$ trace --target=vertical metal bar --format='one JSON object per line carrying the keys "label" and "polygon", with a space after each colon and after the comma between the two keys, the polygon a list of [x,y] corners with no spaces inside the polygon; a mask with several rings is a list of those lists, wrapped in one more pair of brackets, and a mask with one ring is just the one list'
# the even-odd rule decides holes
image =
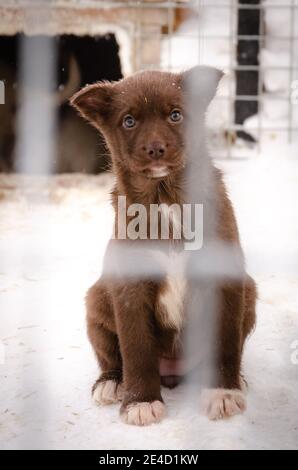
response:
{"label": "vertical metal bar", "polygon": [[[217,86],[212,75],[201,72],[193,74],[187,82],[188,98],[186,103],[188,111],[192,117],[186,130],[187,154],[189,165],[186,169],[187,185],[187,201],[192,204],[203,204],[204,218],[204,245],[216,239],[217,213],[213,198],[206,196],[203,188],[209,187],[210,194],[215,194],[215,182],[206,141],[205,130],[205,109],[201,95],[207,93],[210,86],[212,90]],[[187,258],[186,276],[189,282],[190,294],[187,306],[187,323],[184,347],[187,355],[192,358],[203,357],[206,365],[199,371],[194,369],[190,373],[188,379],[192,386],[188,389],[193,398],[198,396],[201,387],[208,386],[214,382],[215,374],[215,356],[213,347],[216,341],[217,286],[217,282],[215,278],[210,279],[203,277],[199,279],[194,275],[195,266],[202,265],[201,250],[195,250],[190,252]],[[196,4],[199,15],[198,20],[198,63],[203,62],[204,46],[201,25],[201,13],[204,8],[203,1],[199,0]],[[205,261],[207,267],[212,261],[209,257]]]}
{"label": "vertical metal bar", "polygon": [[[56,43],[53,37],[48,36],[38,37],[32,37],[24,36],[21,45],[21,60],[19,81],[20,87],[19,106],[17,128],[17,170],[22,173],[47,175],[51,172],[54,159],[55,145],[55,127],[56,101],[55,97],[56,79]],[[19,447],[24,449],[33,448],[40,449],[49,447],[49,422],[53,395],[50,390],[49,365],[42,362],[45,355],[42,337],[37,333],[28,339],[27,346],[34,350],[38,351],[37,359],[30,368],[22,367],[22,389],[21,394],[25,395],[32,390],[32,377],[40,383],[39,391],[34,400],[21,400],[23,409],[18,411],[26,416],[25,427],[25,432],[20,434]],[[46,198],[42,193],[39,200],[35,198],[30,222],[33,227],[47,227],[40,238],[36,242],[37,253],[35,263],[42,265],[47,263],[51,254],[49,249],[50,243],[49,225],[42,221],[48,214],[34,210],[34,205],[37,205]],[[40,301],[35,304],[26,291],[22,293],[21,305],[22,323],[27,321],[28,305],[30,305],[30,320],[39,323],[41,315],[48,316],[48,306],[51,300],[49,291],[40,289]],[[44,6],[43,15],[32,9],[28,10],[26,19],[29,24],[39,21],[47,22],[49,6]],[[32,260],[25,248],[20,257],[18,268],[24,272],[32,270]]]}
{"label": "vertical metal bar", "polygon": [[228,99],[228,104],[229,108],[228,117],[228,126],[227,145],[228,147],[227,152],[227,156],[230,160],[232,151],[231,145],[232,143],[231,135],[232,131],[232,124],[234,119],[233,114],[234,114],[233,109],[234,105],[233,82],[233,77],[232,77],[235,53],[234,46],[235,30],[233,22],[234,18],[235,10],[235,0],[230,0],[230,7],[229,30],[230,28],[229,35],[229,50],[230,54],[229,67],[229,79],[228,94],[229,92]]}
{"label": "vertical metal bar", "polygon": [[[216,342],[216,321],[218,294],[216,277],[210,278],[202,276],[199,280],[195,274],[195,266],[200,266],[205,263],[206,268],[213,263],[209,252],[203,262],[201,256],[205,246],[217,239],[217,213],[215,200],[212,196],[215,192],[215,181],[206,140],[204,121],[206,111],[202,97],[210,87],[215,90],[217,84],[212,76],[200,72],[192,75],[187,82],[188,97],[186,103],[188,111],[192,118],[189,123],[186,131],[187,153],[188,165],[186,169],[187,185],[187,201],[191,204],[203,204],[203,226],[204,236],[203,247],[199,250],[190,251],[187,258],[186,276],[188,280],[190,289],[189,300],[187,304],[187,321],[185,341],[186,356],[193,358],[204,357],[205,367],[199,371],[195,369],[190,372],[188,379],[194,385],[189,388],[189,392],[197,397],[201,387],[210,386],[214,383],[215,373],[215,361],[214,346]],[[209,187],[207,198],[204,188]]]}
{"label": "vertical metal bar", "polygon": [[[142,32],[141,21],[138,8],[135,8],[136,22],[135,32],[136,46],[136,70],[134,71],[140,70],[142,67],[142,40],[141,36]],[[140,1],[143,2],[143,0]]]}
{"label": "vertical metal bar", "polygon": [[21,73],[19,78],[21,83],[19,99],[20,103],[20,107],[17,125],[18,129],[17,156],[16,160],[17,171],[23,173],[49,174],[52,170],[55,139],[53,138],[55,130],[55,103],[53,97],[54,93],[54,89],[53,85],[56,80],[54,73],[55,59],[55,46],[53,37],[43,37],[39,38],[24,36],[21,45]]}
{"label": "vertical metal bar", "polygon": [[197,0],[196,4],[198,31],[198,64],[201,64],[202,62],[202,44],[203,40],[201,32],[200,15],[200,10],[201,12],[204,5],[203,4],[203,0]]}
{"label": "vertical metal bar", "polygon": [[167,11],[167,23],[168,30],[167,28],[168,50],[168,67],[171,72],[173,67],[172,64],[172,41],[174,26],[174,17],[175,11],[171,5],[170,6],[171,0],[167,0],[169,5]]}
{"label": "vertical metal bar", "polygon": [[294,0],[291,0],[290,11],[290,41],[289,74],[289,82],[288,91],[289,95],[288,108],[288,142],[292,144],[293,128],[293,106],[291,98],[291,89],[294,75],[294,71],[295,49],[294,35],[295,31],[295,17],[296,7],[294,4]]}
{"label": "vertical metal bar", "polygon": [[[262,125],[263,100],[261,99],[263,95],[263,72],[262,67],[259,66],[258,75],[258,96],[259,100],[258,101],[258,143],[257,141],[258,154],[261,154],[263,132]],[[264,12],[263,8],[260,9],[259,26],[259,37],[262,37],[264,32]],[[261,47],[261,45],[259,41],[259,50]]]}

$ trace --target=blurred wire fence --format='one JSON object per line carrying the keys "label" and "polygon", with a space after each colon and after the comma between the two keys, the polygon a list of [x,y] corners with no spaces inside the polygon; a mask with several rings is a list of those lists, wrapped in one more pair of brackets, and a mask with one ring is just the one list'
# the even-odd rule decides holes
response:
{"label": "blurred wire fence", "polygon": [[[215,156],[235,158],[260,153],[263,143],[281,142],[288,143],[298,139],[298,112],[294,99],[298,76],[298,41],[297,0],[194,0],[166,1],[144,0],[135,1],[59,0],[46,1],[38,0],[4,0],[0,6],[0,14],[3,19],[0,23],[0,35],[23,33],[30,36],[43,34],[56,35],[67,34],[96,36],[113,32],[119,44],[119,53],[123,75],[142,69],[154,68],[179,71],[200,63],[217,66],[225,72],[217,97],[210,109],[208,118],[211,140]],[[93,58],[100,61],[101,57]]]}

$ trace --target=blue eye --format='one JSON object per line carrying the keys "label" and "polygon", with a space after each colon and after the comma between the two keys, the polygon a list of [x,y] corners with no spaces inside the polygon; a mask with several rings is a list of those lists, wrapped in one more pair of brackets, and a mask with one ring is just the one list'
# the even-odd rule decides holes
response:
{"label": "blue eye", "polygon": [[182,114],[179,109],[174,109],[170,114],[170,120],[173,122],[178,122],[182,120],[183,118]]}
{"label": "blue eye", "polygon": [[135,127],[136,123],[136,121],[134,117],[130,115],[125,115],[123,119],[123,127],[124,127],[128,129],[132,129],[131,128]]}

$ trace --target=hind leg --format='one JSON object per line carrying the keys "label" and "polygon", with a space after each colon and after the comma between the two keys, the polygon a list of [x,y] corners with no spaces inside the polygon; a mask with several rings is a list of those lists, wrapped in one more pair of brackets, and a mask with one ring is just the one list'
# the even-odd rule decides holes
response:
{"label": "hind leg", "polygon": [[100,405],[115,403],[122,400],[122,363],[118,340],[115,329],[113,310],[109,295],[105,285],[100,281],[90,288],[87,294],[86,300],[87,314],[87,332],[102,372],[92,388],[92,394],[95,401]]}
{"label": "hind leg", "polygon": [[242,389],[241,372],[242,340],[243,333],[242,328],[244,316],[244,283],[240,281],[234,281],[221,287],[218,300],[219,314],[219,327],[217,332],[218,338],[215,342],[214,357],[214,371],[211,388],[203,390],[201,397],[201,405],[203,410],[211,420],[216,420],[233,416],[237,414],[243,413],[246,407],[246,400]]}
{"label": "hind leg", "polygon": [[[256,322],[256,310],[257,290],[255,281],[251,277],[247,275],[244,286],[244,314],[242,332],[242,352],[243,352],[245,341],[246,339],[254,329]],[[243,375],[241,375],[242,389],[247,389],[247,383]]]}
{"label": "hind leg", "polygon": [[247,337],[252,331],[255,326],[256,320],[256,308],[257,290],[255,281],[248,275],[245,281],[245,291],[244,295],[245,299],[243,327],[243,340],[242,347],[244,346],[244,342]]}

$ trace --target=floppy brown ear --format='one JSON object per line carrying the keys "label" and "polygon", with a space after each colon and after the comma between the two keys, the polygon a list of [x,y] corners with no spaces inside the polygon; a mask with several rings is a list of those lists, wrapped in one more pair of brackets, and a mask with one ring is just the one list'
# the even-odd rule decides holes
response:
{"label": "floppy brown ear", "polygon": [[216,68],[209,66],[204,66],[200,65],[202,66],[197,66],[183,73],[182,74],[182,81],[184,90],[195,99],[195,103],[207,108],[210,102],[214,97],[216,93],[218,85],[223,75],[223,72]]}
{"label": "floppy brown ear", "polygon": [[108,116],[111,108],[112,95],[113,85],[108,82],[99,82],[94,84],[86,86],[76,93],[73,96],[70,100],[70,104],[87,120],[96,127],[103,125],[105,120]]}

